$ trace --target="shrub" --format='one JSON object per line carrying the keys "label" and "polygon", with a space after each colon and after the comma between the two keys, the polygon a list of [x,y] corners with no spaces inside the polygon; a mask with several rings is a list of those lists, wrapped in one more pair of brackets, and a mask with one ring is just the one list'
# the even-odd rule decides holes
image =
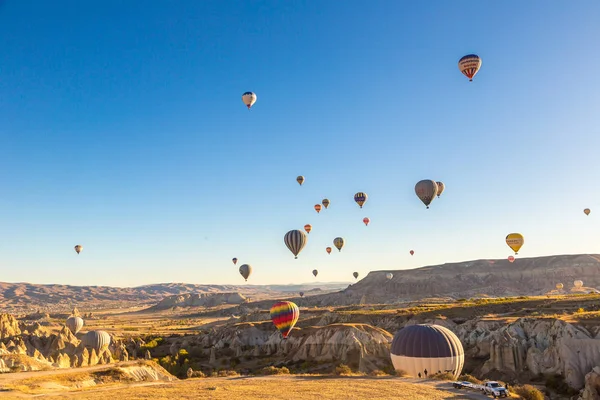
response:
{"label": "shrub", "polygon": [[532,385],[524,385],[522,386],[518,386],[514,387],[512,391],[523,398],[525,400],[544,400],[544,394]]}
{"label": "shrub", "polygon": [[239,376],[239,373],[233,370],[219,370],[218,373],[218,377],[224,377]]}
{"label": "shrub", "polygon": [[450,372],[437,372],[439,373],[431,374],[430,373],[429,378],[439,380],[454,380],[454,375]]}
{"label": "shrub", "polygon": [[386,373],[381,370],[374,370],[369,373],[369,376],[377,377],[379,376],[383,376],[387,375]]}
{"label": "shrub", "polygon": [[476,384],[482,384],[482,381],[475,377],[469,374],[464,374],[459,377],[460,382],[461,381],[465,381]]}
{"label": "shrub", "polygon": [[259,373],[262,375],[283,375],[283,374],[287,375],[290,373],[288,368],[287,367],[283,367],[279,368],[273,366],[269,366],[261,369]]}
{"label": "shrub", "polygon": [[344,364],[339,364],[335,369],[334,373],[339,376],[352,374],[352,371],[350,367]]}

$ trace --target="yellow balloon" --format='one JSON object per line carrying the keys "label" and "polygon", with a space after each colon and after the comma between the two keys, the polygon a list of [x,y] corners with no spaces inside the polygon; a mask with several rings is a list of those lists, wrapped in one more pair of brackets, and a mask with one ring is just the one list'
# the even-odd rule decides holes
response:
{"label": "yellow balloon", "polygon": [[515,255],[517,255],[519,250],[523,246],[524,242],[524,238],[522,234],[518,233],[512,233],[506,236],[506,242],[509,247],[515,252]]}

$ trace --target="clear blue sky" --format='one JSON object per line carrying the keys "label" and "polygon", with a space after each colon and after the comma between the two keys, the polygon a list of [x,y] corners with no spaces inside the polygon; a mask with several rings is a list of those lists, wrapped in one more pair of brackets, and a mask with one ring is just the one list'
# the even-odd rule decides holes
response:
{"label": "clear blue sky", "polygon": [[[503,240],[508,232],[523,232],[526,241],[520,256],[600,252],[600,95],[600,1],[515,1],[462,3],[446,1],[155,1],[3,0],[0,11],[0,281],[128,286],[159,282],[244,283],[231,261],[232,256],[255,267],[249,284],[352,280],[353,270],[364,276],[372,269],[409,269],[424,265],[481,258],[506,258],[511,252]],[[427,211],[414,193],[414,184],[421,179],[442,180],[446,185],[446,192]],[[314,226],[307,246],[296,261],[282,242],[289,229],[299,229],[307,222]],[[482,56],[482,68],[471,84],[458,70],[457,59],[470,52]],[[346,238],[346,248],[327,256],[325,249],[337,235]],[[250,112],[243,106],[241,93],[254,90],[259,99]],[[352,200],[355,192],[366,191],[370,198],[362,211]],[[331,207],[317,215],[312,206],[326,196],[331,200]],[[294,179],[300,174],[307,177],[301,188]],[[85,247],[78,257],[72,248],[76,243]],[[364,215],[373,220],[368,228],[361,224]],[[582,213],[584,206],[593,209],[589,218]]]}

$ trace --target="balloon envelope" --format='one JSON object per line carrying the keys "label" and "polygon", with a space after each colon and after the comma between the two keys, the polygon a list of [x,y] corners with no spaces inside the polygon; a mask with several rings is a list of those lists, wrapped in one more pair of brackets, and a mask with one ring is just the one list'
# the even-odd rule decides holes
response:
{"label": "balloon envelope", "polygon": [[411,256],[414,255],[414,250],[410,250],[410,254]]}
{"label": "balloon envelope", "polygon": [[284,242],[288,248],[294,255],[297,260],[299,254],[305,246],[307,242],[307,235],[303,232],[299,230],[291,230],[285,234],[284,238]]}
{"label": "balloon envelope", "polygon": [[557,283],[555,287],[557,288],[555,289],[562,290],[564,286],[562,283]]}
{"label": "balloon envelope", "polygon": [[511,255],[511,256],[508,257],[508,261],[511,263],[513,263],[515,261],[515,257]]}
{"label": "balloon envelope", "polygon": [[303,297],[304,296],[304,292],[299,292],[300,297]]}
{"label": "balloon envelope", "polygon": [[74,248],[78,255],[81,251],[82,251],[83,247],[82,245],[78,245],[74,246]]}
{"label": "balloon envelope", "polygon": [[432,180],[420,180],[415,186],[415,192],[418,197],[426,206],[427,209],[434,199],[437,194],[438,190],[438,186],[436,182]]}
{"label": "balloon envelope", "polygon": [[357,204],[362,208],[365,203],[366,203],[368,199],[368,195],[366,193],[362,192],[359,192],[354,195],[354,199]]}
{"label": "balloon envelope", "polygon": [[303,184],[305,180],[304,176],[298,176],[296,179],[299,184],[301,185]]}
{"label": "balloon envelope", "polygon": [[323,199],[322,201],[322,205],[327,209],[330,204],[330,201],[327,199]]}
{"label": "balloon envelope", "polygon": [[66,325],[69,330],[75,335],[81,330],[84,324],[84,322],[82,318],[75,316],[70,316],[66,321]]}
{"label": "balloon envelope", "polygon": [[589,208],[585,208],[587,209],[584,209],[584,213],[587,215],[589,215],[591,211]]}
{"label": "balloon envelope", "polygon": [[443,182],[438,182],[440,181],[436,182],[438,188],[437,193],[437,194],[438,199],[443,192],[445,188],[445,186]]}
{"label": "balloon envelope", "polygon": [[471,81],[477,73],[481,67],[482,61],[480,57],[474,54],[470,54],[461,58],[458,63],[459,70]]}
{"label": "balloon envelope", "polygon": [[431,375],[439,371],[444,372],[448,371],[457,379],[461,372],[464,365],[464,349],[459,339],[453,332],[446,328],[438,325],[419,324],[405,327],[399,330],[394,337],[391,347],[391,357],[394,368],[398,371],[403,370],[412,377],[425,376],[425,369]]}
{"label": "balloon envelope", "polygon": [[332,248],[331,247],[327,247],[326,250],[327,253],[330,254],[332,250]]}
{"label": "balloon envelope", "polygon": [[574,286],[575,288],[579,288],[583,287],[583,282],[580,280],[575,280],[574,282]]}
{"label": "balloon envelope", "polygon": [[99,330],[97,331],[90,331],[85,334],[82,339],[82,346],[87,347],[94,349],[98,352],[100,350],[109,346],[111,341],[111,337],[108,333],[104,331]]}
{"label": "balloon envelope", "polygon": [[317,271],[316,269],[312,271],[312,274],[316,277],[318,274],[318,269]]}
{"label": "balloon envelope", "polygon": [[518,233],[512,233],[506,236],[506,243],[515,253],[516,256],[524,243],[524,238],[522,234]]}
{"label": "balloon envelope", "polygon": [[391,273],[387,273],[386,275],[386,279],[391,280],[393,278],[393,274]]}
{"label": "balloon envelope", "polygon": [[304,230],[308,233],[310,233],[312,229],[312,226],[310,224],[306,224],[304,227]]}
{"label": "balloon envelope", "polygon": [[242,99],[243,102],[247,107],[249,110],[256,101],[257,99],[256,93],[255,95],[253,92],[245,92],[244,94],[243,92]]}
{"label": "balloon envelope", "polygon": [[270,310],[270,315],[273,322],[276,327],[281,333],[284,339],[288,337],[289,334],[298,320],[299,316],[299,308],[295,303],[287,301],[281,301],[283,302],[278,302],[273,305]]}
{"label": "balloon envelope", "polygon": [[370,218],[366,217],[362,219],[364,220],[363,221],[366,226],[368,226],[368,225],[370,222]]}
{"label": "balloon envelope", "polygon": [[344,239],[340,237],[338,237],[334,239],[333,243],[336,248],[341,252],[341,250],[343,247],[345,243]]}
{"label": "balloon envelope", "polygon": [[358,278],[359,275],[358,272],[354,272],[353,275],[355,279]]}
{"label": "balloon envelope", "polygon": [[239,272],[244,278],[246,282],[249,276],[250,276],[252,272],[252,268],[251,266],[247,264],[242,264],[239,269]]}
{"label": "balloon envelope", "polygon": [[234,264],[235,266],[237,263],[238,259],[237,258],[233,258],[232,261]]}
{"label": "balloon envelope", "polygon": [[314,208],[317,212],[318,213],[320,212],[322,208],[321,204],[316,204],[314,207]]}

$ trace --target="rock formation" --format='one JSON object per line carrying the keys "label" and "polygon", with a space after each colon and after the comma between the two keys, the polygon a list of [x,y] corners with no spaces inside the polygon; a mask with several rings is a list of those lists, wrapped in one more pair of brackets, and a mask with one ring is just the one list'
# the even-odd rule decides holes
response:
{"label": "rock formation", "polygon": [[246,298],[237,292],[235,293],[190,293],[167,297],[162,300],[153,308],[157,310],[163,310],[175,307],[187,307],[200,306],[211,307],[226,304],[241,304],[245,302]]}

